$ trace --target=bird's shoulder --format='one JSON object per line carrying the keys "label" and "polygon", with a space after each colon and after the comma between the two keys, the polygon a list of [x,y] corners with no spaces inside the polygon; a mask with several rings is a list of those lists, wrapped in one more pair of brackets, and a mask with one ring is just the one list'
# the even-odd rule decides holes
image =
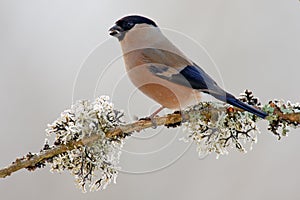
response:
{"label": "bird's shoulder", "polygon": [[156,63],[167,66],[169,67],[182,69],[184,67],[191,64],[191,63],[192,62],[185,58],[185,56],[179,52],[174,52],[170,50],[166,49],[154,48],[145,48],[140,50],[142,57],[146,63]]}

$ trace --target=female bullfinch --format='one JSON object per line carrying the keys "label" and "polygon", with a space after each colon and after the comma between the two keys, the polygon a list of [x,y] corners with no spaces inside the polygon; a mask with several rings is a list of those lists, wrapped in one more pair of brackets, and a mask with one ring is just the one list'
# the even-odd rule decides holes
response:
{"label": "female bullfinch", "polygon": [[178,48],[165,37],[155,22],[145,17],[136,15],[131,15],[118,20],[113,27],[109,29],[110,35],[116,37],[120,41],[127,73],[133,84],[146,95],[160,104],[162,107],[150,116],[153,117],[164,108],[175,109],[181,109],[200,100],[200,92],[206,93],[211,95],[217,99],[254,114],[262,118],[267,117],[266,113],[247,104],[242,102],[226,91],[219,87],[217,83],[200,67],[183,54]]}

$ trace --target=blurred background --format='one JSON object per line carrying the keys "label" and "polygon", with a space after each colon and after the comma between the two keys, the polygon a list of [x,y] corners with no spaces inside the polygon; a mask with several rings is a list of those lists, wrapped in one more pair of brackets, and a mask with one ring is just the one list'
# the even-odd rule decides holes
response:
{"label": "blurred background", "polygon": [[[114,0],[76,1],[72,0],[34,1],[0,0],[0,89],[1,93],[0,108],[1,113],[0,118],[1,135],[0,146],[0,167],[6,166],[17,157],[27,153],[39,151],[45,139],[45,128],[77,99],[92,99],[100,95],[110,95],[117,108],[124,109],[128,122],[137,117],[145,116],[158,107],[154,102],[136,91],[125,75],[119,44],[116,39],[109,37],[108,30],[118,18],[131,14],[141,14],[154,19],[169,37],[229,91],[237,95],[245,89],[250,89],[264,104],[273,99],[281,99],[300,102],[299,88],[300,18],[300,2],[296,0],[275,1],[269,0],[237,1],[233,0],[157,1]],[[5,179],[0,180],[0,193],[2,199],[142,199],[292,199],[299,199],[300,171],[300,130],[292,130],[288,136],[279,141],[267,129],[266,124],[262,122],[260,126],[261,133],[258,138],[258,143],[246,154],[236,152],[233,148],[230,154],[216,159],[215,153],[203,159],[199,159],[195,145],[178,141],[184,133],[181,129],[167,130],[163,128],[141,132],[126,141],[120,165],[123,169],[117,180],[117,184],[110,185],[106,190],[84,194],[75,187],[73,177],[67,172],[59,174],[49,172],[49,167],[32,173],[22,170]],[[201,46],[205,47],[215,64],[209,58]]]}

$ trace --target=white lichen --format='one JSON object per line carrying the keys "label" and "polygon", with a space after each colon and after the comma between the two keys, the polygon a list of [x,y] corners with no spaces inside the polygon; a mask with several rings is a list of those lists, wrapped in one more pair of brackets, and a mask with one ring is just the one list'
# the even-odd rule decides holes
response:
{"label": "white lichen", "polygon": [[85,137],[96,134],[100,136],[100,139],[88,145],[80,147],[54,157],[50,163],[52,171],[59,172],[65,170],[69,170],[71,174],[75,176],[76,183],[85,192],[87,187],[92,191],[106,188],[111,182],[115,183],[118,173],[118,165],[123,144],[123,138],[118,138],[110,139],[105,136],[105,132],[112,128],[116,127],[122,124],[121,117],[123,116],[123,112],[115,109],[107,96],[102,96],[93,102],[91,102],[86,100],[78,101],[69,109],[64,111],[59,118],[49,125],[47,131],[48,135],[55,135],[54,145],[66,144],[71,141],[77,141]]}
{"label": "white lichen", "polygon": [[248,143],[252,150],[252,145],[257,142],[257,135],[259,132],[256,123],[257,117],[250,113],[237,111],[233,112],[227,112],[225,105],[220,103],[202,102],[197,105],[191,107],[184,111],[184,115],[189,115],[189,120],[182,124],[189,130],[186,139],[193,140],[196,144],[199,157],[202,157],[213,152],[217,154],[217,158],[221,155],[228,154],[230,148],[238,149],[238,151],[246,153],[246,147]]}

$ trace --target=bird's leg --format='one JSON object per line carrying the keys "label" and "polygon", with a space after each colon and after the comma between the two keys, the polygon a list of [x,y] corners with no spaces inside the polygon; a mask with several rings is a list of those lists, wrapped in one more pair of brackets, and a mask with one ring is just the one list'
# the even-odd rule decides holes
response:
{"label": "bird's leg", "polygon": [[149,117],[152,123],[152,128],[155,128],[153,129],[157,128],[157,124],[155,120],[154,119],[155,116],[165,108],[162,106],[161,107],[151,114]]}
{"label": "bird's leg", "polygon": [[150,119],[152,124],[152,128],[154,128],[154,130],[157,126],[157,124],[155,120],[154,119],[155,116],[166,107],[161,106],[161,107],[151,114],[149,117],[141,118],[138,120],[149,120]]}
{"label": "bird's leg", "polygon": [[149,116],[149,118],[153,118],[160,112],[165,108],[162,106],[154,112]]}

